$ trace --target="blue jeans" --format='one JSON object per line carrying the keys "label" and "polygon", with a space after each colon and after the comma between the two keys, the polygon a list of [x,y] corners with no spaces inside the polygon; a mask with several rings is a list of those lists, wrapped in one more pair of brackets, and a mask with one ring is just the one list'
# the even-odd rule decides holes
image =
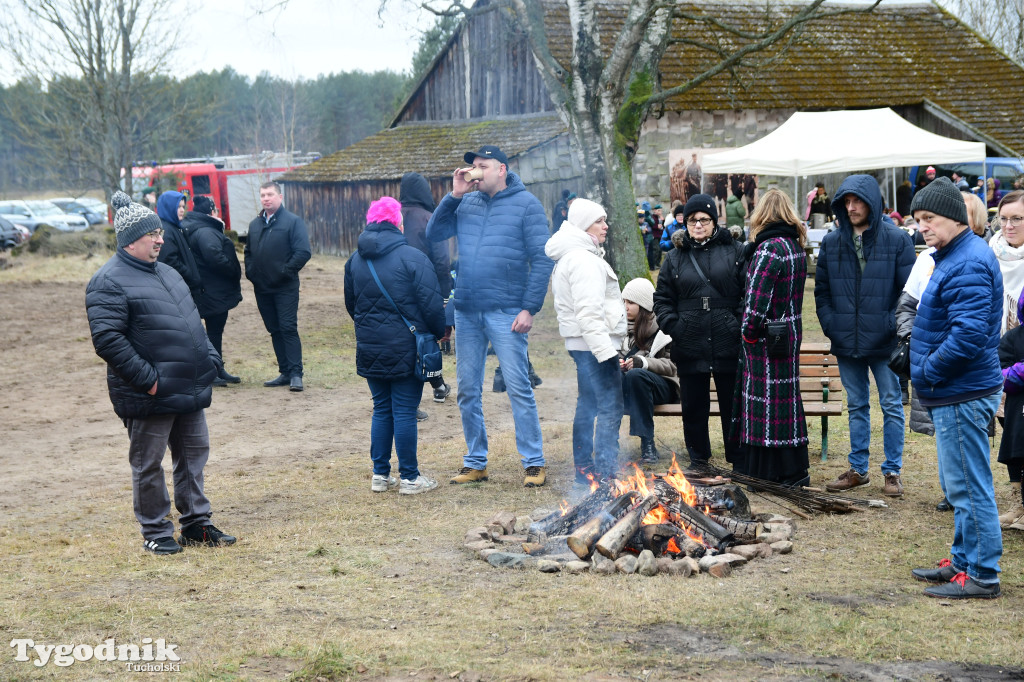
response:
{"label": "blue jeans", "polygon": [[868,371],[874,376],[883,415],[883,444],[885,459],[881,466],[882,474],[901,473],[905,420],[898,377],[888,366],[886,357],[869,359],[838,356],[838,364],[842,383],[847,395],[851,451],[848,458],[852,469],[863,476],[868,473],[871,430],[869,406],[870,388]]}
{"label": "blue jeans", "polygon": [[619,431],[624,409],[622,389],[622,373],[619,367],[617,356],[600,363],[590,351],[569,351],[577,367],[578,396],[573,426],[573,458],[576,471],[593,470],[600,476],[608,476],[618,471]]}
{"label": "blue jeans", "polygon": [[1002,395],[998,394],[952,405],[928,408],[935,430],[940,486],[954,509],[954,536],[951,552],[952,565],[979,583],[996,583],[1000,569],[998,562],[1002,553],[1002,538],[994,492],[990,461],[990,448],[988,440],[988,426],[999,405]]}
{"label": "blue jeans", "polygon": [[398,459],[400,477],[405,480],[415,480],[419,475],[417,460],[417,443],[418,431],[416,413],[423,393],[423,383],[413,377],[394,381],[367,378],[374,404],[371,426],[370,452],[374,474],[388,476],[391,470],[392,442]]}
{"label": "blue jeans", "polygon": [[528,378],[527,334],[511,331],[511,325],[520,311],[497,310],[465,312],[455,308],[457,397],[467,449],[463,462],[464,467],[480,470],[486,468],[488,456],[488,443],[482,405],[483,380],[488,340],[493,347],[503,374],[514,420],[517,446],[523,467],[545,466],[540,425],[533,389]]}

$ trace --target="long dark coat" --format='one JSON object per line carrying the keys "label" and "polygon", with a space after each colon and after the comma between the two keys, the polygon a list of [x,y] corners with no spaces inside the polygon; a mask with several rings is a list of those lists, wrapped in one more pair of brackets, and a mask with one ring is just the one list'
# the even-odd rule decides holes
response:
{"label": "long dark coat", "polygon": [[[804,413],[799,387],[799,347],[802,340],[802,308],[806,275],[806,256],[796,239],[796,228],[780,223],[767,226],[758,237],[756,247],[747,267],[747,283],[741,327],[743,341],[734,412],[738,437],[742,443],[763,447],[792,447],[807,444],[808,440]],[[768,357],[765,340],[767,322],[787,321],[793,343],[793,353],[790,357],[776,358]]]}
{"label": "long dark coat", "polygon": [[[680,375],[717,372],[735,373],[740,347],[739,323],[743,292],[742,246],[734,240],[728,230],[719,228],[705,244],[699,244],[690,238],[686,231],[678,230],[671,237],[675,247],[668,253],[660,271],[654,297],[654,310],[660,329],[673,339],[672,358]],[[699,275],[690,258],[691,252],[710,283]]]}
{"label": "long dark coat", "polygon": [[[998,454],[998,462],[1005,464],[1024,460],[1024,392],[1014,392],[1006,391],[1005,396],[1003,432]],[[1024,361],[1024,327],[1018,326],[1008,331],[1002,338],[999,345],[1000,365],[1004,370]]]}

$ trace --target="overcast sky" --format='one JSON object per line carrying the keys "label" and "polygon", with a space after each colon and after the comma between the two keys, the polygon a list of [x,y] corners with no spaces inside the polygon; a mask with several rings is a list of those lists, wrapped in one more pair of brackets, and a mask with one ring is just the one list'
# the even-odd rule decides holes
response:
{"label": "overcast sky", "polygon": [[185,73],[219,69],[226,65],[245,75],[253,77],[264,71],[290,80],[298,77],[313,79],[320,74],[357,70],[369,72],[386,69],[398,72],[409,70],[421,30],[432,25],[432,19],[404,0],[390,0],[383,21],[377,18],[378,0],[289,0],[284,10],[274,9],[275,0],[217,0],[205,3],[184,22],[181,51],[175,61]]}
{"label": "overcast sky", "polygon": [[[254,77],[262,72],[288,79],[315,79],[318,75],[357,70],[371,72],[379,70],[408,71],[422,31],[434,24],[432,16],[416,8],[413,0],[387,0],[387,10],[381,19],[376,15],[381,0],[201,0],[184,0],[181,14],[175,17],[180,30],[179,50],[170,61],[170,73],[179,76],[219,70],[227,66],[244,75]],[[11,85],[21,75],[0,55],[0,82]]]}

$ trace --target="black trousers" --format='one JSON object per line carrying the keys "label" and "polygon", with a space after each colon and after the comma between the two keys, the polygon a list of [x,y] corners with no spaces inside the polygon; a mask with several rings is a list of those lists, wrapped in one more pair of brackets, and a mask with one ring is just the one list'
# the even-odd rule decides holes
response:
{"label": "black trousers", "polygon": [[[680,400],[686,447],[691,460],[709,460],[712,454],[709,435],[710,397],[710,384],[712,373],[680,374]],[[729,438],[732,419],[733,397],[737,373],[714,372],[725,450],[726,460],[731,463],[739,457],[739,443]]]}
{"label": "black trousers", "polygon": [[625,411],[629,416],[629,435],[653,440],[654,434],[653,410],[655,405],[673,403],[679,398],[675,385],[664,377],[646,369],[634,368],[625,373],[622,385]]}
{"label": "black trousers", "polygon": [[222,313],[207,316],[203,318],[206,328],[207,334],[212,344],[223,359],[222,343],[223,335],[229,313],[226,311]]}
{"label": "black trousers", "polygon": [[299,288],[291,290],[255,293],[256,302],[265,326],[271,336],[280,374],[291,377],[303,375],[302,354],[301,342],[297,330],[297,314],[299,298]]}

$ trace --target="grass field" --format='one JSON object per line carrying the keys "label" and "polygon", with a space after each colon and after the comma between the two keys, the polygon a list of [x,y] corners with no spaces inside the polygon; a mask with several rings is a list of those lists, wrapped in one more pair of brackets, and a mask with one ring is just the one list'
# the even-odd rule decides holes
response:
{"label": "grass field", "polygon": [[[84,316],[84,283],[105,257],[52,259],[25,256],[0,274],[0,387],[0,492],[0,626],[8,642],[26,637],[40,644],[138,643],[159,637],[178,648],[180,671],[160,673],[176,680],[571,680],[1024,679],[1024,532],[1004,536],[1003,598],[989,602],[950,603],[924,598],[908,571],[947,556],[953,516],[933,511],[939,492],[932,439],[907,432],[903,499],[865,513],[800,520],[793,553],[745,565],[727,579],[546,574],[492,568],[462,548],[463,533],[503,509],[522,515],[559,504],[571,483],[571,417],[575,396],[574,366],[562,347],[550,305],[537,318],[530,354],[545,383],[537,390],[550,477],[547,488],[523,489],[506,397],[486,392],[492,481],[408,498],[370,493],[368,390],[354,371],[354,334],[341,300],[341,260],[316,256],[304,272],[300,327],[305,347],[307,392],[298,396],[261,387],[277,370],[249,288],[229,320],[225,340],[228,368],[243,377],[241,386],[218,390],[208,414],[213,448],[205,483],[219,527],[240,537],[235,547],[190,550],[169,558],[145,554],[132,512],[126,438],[106,396],[102,363],[93,355]],[[420,463],[425,472],[444,480],[459,467],[464,446],[453,395],[445,405],[424,404],[431,417],[421,425]],[[16,646],[0,650],[0,679],[138,679],[123,663],[90,660],[63,667],[15,660]],[[830,459],[818,462],[818,420],[811,419],[812,483],[818,486],[846,469],[846,417],[830,421]],[[872,485],[855,494],[880,498],[881,419],[873,403]],[[675,448],[682,444],[681,423],[664,418],[657,423],[659,441]],[[820,341],[810,285],[805,300],[805,338]],[[1010,496],[1003,466],[994,468],[1000,507]],[[623,423],[623,458],[636,455],[637,444]],[[756,511],[787,512],[767,499],[751,497]],[[712,441],[721,464],[720,428],[712,421]]]}

